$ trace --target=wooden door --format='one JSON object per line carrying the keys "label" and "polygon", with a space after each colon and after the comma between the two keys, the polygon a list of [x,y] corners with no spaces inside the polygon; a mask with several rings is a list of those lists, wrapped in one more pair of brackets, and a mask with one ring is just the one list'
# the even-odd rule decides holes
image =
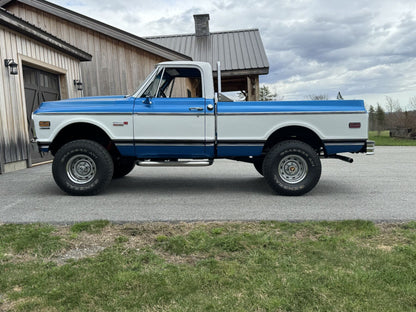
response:
{"label": "wooden door", "polygon": [[31,141],[30,146],[30,155],[32,164],[50,160],[54,157],[48,153],[40,153],[36,143],[32,143],[32,139],[35,137],[33,121],[31,118],[31,114],[37,109],[42,102],[49,101],[59,100],[60,96],[59,75],[51,73],[38,69],[27,66],[23,66],[23,73],[25,94],[27,114],[27,118],[29,133],[29,137]]}

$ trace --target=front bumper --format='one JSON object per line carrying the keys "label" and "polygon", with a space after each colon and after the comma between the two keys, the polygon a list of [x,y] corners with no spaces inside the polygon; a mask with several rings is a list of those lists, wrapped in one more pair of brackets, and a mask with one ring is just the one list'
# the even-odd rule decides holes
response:
{"label": "front bumper", "polygon": [[39,152],[48,152],[49,150],[50,143],[48,142],[40,142],[35,139],[31,142],[36,143],[37,143]]}

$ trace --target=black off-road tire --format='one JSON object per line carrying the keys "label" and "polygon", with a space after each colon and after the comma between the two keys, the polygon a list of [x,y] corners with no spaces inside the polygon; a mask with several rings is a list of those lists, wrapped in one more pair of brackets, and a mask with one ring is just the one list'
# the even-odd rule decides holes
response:
{"label": "black off-road tire", "polygon": [[101,145],[96,142],[88,140],[76,140],[63,145],[58,151],[55,156],[52,167],[53,176],[58,186],[65,192],[71,195],[95,195],[105,189],[112,180],[113,172],[113,163],[112,158],[107,150]]}
{"label": "black off-road tire", "polygon": [[264,176],[268,184],[277,194],[282,195],[297,196],[305,194],[314,188],[320,179],[321,173],[321,162],[318,154],[311,146],[303,142],[295,140],[287,140],[279,143],[272,148],[266,155],[263,164],[263,170]]}
{"label": "black off-road tire", "polygon": [[134,169],[136,165],[136,161],[134,158],[130,158],[120,157],[121,158],[113,159],[114,166],[113,179],[116,179],[121,178],[128,174]]}

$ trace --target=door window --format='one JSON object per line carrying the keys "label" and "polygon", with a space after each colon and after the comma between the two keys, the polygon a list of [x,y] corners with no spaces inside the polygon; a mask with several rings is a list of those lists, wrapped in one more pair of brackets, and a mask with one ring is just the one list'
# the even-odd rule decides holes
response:
{"label": "door window", "polygon": [[203,98],[201,74],[199,70],[195,68],[166,68],[157,74],[155,78],[145,91],[142,97],[161,98]]}

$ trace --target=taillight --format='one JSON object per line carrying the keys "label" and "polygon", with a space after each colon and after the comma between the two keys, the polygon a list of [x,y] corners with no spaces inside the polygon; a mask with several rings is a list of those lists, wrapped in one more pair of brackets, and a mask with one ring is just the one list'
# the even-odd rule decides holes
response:
{"label": "taillight", "polygon": [[350,122],[349,124],[349,128],[354,129],[362,128],[361,127],[361,123],[359,122]]}

